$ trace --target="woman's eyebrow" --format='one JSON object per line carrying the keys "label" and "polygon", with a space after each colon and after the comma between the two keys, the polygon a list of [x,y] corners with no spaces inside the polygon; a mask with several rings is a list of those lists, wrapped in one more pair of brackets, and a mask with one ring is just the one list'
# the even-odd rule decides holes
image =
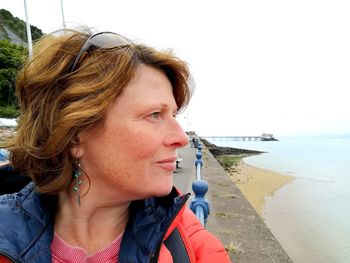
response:
{"label": "woman's eyebrow", "polygon": [[169,104],[163,103],[150,103],[152,104],[148,104],[147,107],[152,108],[159,108],[159,107],[163,109],[165,109],[170,108]]}

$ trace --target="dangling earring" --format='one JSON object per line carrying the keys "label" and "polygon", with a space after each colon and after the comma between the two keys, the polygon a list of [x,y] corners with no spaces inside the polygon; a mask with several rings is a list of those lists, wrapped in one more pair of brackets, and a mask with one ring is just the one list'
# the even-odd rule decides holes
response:
{"label": "dangling earring", "polygon": [[77,201],[79,206],[81,205],[80,196],[80,185],[82,184],[83,180],[81,178],[82,173],[81,172],[81,166],[78,160],[76,160],[76,163],[74,173],[74,177],[75,181],[73,189],[76,193]]}

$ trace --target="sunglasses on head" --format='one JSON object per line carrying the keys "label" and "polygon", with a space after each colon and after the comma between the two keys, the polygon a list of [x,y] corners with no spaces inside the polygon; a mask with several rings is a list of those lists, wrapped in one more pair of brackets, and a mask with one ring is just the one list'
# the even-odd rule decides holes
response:
{"label": "sunglasses on head", "polygon": [[131,41],[124,37],[118,34],[111,32],[100,32],[90,36],[80,50],[74,61],[74,62],[70,70],[70,73],[74,72],[79,64],[82,60],[84,57],[84,55],[93,49],[109,49],[120,48],[131,45]]}

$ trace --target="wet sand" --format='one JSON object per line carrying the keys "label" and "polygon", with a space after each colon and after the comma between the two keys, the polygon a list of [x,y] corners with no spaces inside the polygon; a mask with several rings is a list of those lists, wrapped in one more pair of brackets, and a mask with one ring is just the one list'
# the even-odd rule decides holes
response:
{"label": "wet sand", "polygon": [[242,159],[232,170],[229,174],[231,178],[260,216],[264,217],[263,213],[265,202],[266,197],[272,196],[274,192],[286,184],[296,179],[292,176],[282,174],[269,170],[259,168],[246,164]]}

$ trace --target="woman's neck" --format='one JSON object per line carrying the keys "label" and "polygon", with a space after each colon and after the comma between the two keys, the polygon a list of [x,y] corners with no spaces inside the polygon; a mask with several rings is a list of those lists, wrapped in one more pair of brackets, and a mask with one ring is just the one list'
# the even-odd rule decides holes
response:
{"label": "woman's neck", "polygon": [[97,198],[84,198],[84,201],[79,206],[74,196],[68,191],[59,194],[59,204],[55,222],[55,232],[67,243],[71,245],[83,248],[90,255],[107,246],[121,234],[125,229],[128,218],[128,208],[130,203],[110,203],[102,202]]}

